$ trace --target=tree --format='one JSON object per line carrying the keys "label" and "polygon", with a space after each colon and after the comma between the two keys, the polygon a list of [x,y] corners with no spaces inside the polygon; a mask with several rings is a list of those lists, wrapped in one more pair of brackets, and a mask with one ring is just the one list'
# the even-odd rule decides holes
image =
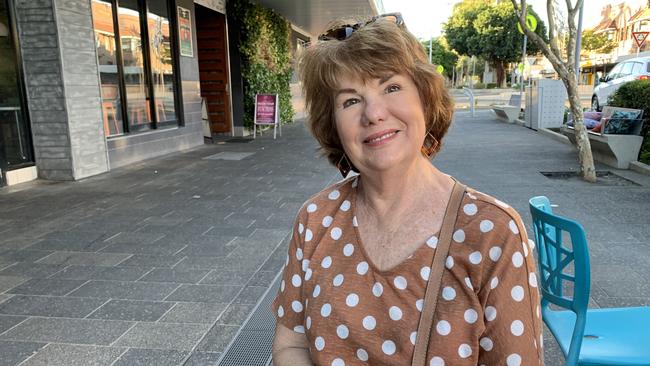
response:
{"label": "tree", "polygon": [[455,66],[458,59],[458,56],[453,52],[449,50],[444,39],[441,37],[431,40],[421,41],[422,44],[426,52],[429,52],[429,44],[431,43],[432,47],[431,54],[432,55],[431,60],[432,64],[441,65],[445,68],[443,74],[448,77],[451,78],[454,66]]}
{"label": "tree", "polygon": [[616,46],[616,42],[609,39],[606,33],[593,34],[595,33],[591,30],[587,30],[582,33],[582,48],[588,51],[592,51],[600,53],[608,53],[612,51]]}
{"label": "tree", "polygon": [[568,27],[568,35],[564,54],[557,43],[562,36],[559,31],[558,19],[556,14],[559,10],[553,0],[547,0],[547,8],[549,28],[548,41],[529,29],[525,24],[526,8],[526,0],[521,0],[518,5],[516,0],[511,0],[520,23],[529,39],[535,43],[553,66],[565,85],[569,98],[571,113],[573,117],[579,161],[583,179],[590,182],[596,182],[596,175],[590,143],[583,120],[583,115],[578,92],[577,71],[575,67],[575,47],[577,38],[576,15],[583,4],[583,0],[576,0],[574,6],[571,0],[566,0],[567,12],[566,23]]}
{"label": "tree", "polygon": [[444,26],[445,37],[450,47],[461,55],[474,56],[480,54],[480,46],[479,37],[477,32],[473,25],[477,17],[487,6],[484,1],[468,0],[462,2],[454,5],[452,15]]}

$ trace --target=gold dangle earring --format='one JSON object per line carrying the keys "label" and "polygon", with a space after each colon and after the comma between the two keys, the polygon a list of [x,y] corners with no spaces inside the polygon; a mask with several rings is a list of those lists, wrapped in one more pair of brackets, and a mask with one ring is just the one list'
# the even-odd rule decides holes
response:
{"label": "gold dangle earring", "polygon": [[[435,152],[438,147],[439,143],[439,141],[434,137],[430,131],[428,131],[426,136],[425,139],[425,144],[421,147],[421,151],[424,156],[429,159]],[[427,139],[432,141],[429,147],[425,147]]]}

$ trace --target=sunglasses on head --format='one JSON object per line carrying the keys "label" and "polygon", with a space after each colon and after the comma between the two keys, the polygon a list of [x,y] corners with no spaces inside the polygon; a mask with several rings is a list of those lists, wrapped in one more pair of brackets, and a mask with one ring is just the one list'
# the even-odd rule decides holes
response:
{"label": "sunglasses on head", "polygon": [[319,36],[318,40],[322,41],[333,40],[340,40],[340,41],[348,39],[355,31],[362,27],[366,25],[374,22],[380,19],[392,22],[399,26],[403,25],[404,22],[401,13],[388,13],[386,14],[378,15],[373,17],[368,21],[359,23],[352,25],[344,25],[333,28],[328,30],[324,33]]}

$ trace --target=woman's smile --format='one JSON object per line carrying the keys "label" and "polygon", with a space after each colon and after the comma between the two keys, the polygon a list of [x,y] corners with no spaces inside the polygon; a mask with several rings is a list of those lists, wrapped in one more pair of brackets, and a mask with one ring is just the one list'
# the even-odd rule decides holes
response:
{"label": "woman's smile", "polygon": [[371,147],[375,147],[382,146],[388,143],[394,139],[400,131],[395,129],[391,129],[389,130],[385,130],[378,133],[373,134],[369,136],[364,140],[364,144]]}

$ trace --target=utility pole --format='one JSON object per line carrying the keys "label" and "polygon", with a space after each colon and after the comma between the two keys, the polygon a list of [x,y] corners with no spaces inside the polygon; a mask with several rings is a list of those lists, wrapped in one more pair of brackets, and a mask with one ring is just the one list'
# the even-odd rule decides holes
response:
{"label": "utility pole", "polygon": [[575,70],[577,82],[578,86],[580,83],[580,64],[581,42],[582,36],[583,16],[584,2],[580,6],[579,15],[577,33],[576,41],[575,58]]}

